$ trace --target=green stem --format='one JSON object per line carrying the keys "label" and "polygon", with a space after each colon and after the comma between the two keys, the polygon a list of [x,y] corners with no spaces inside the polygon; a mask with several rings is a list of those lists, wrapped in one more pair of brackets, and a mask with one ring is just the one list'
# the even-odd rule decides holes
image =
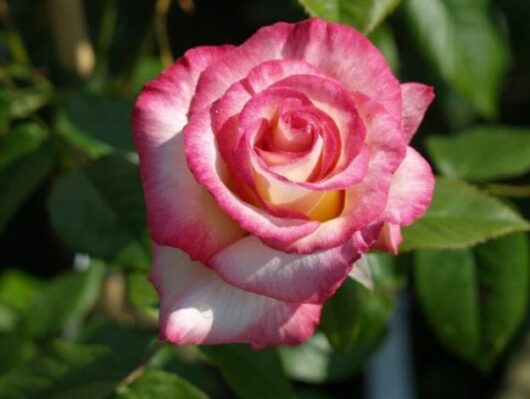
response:
{"label": "green stem", "polygon": [[166,67],[172,64],[173,58],[170,47],[170,42],[168,33],[167,28],[167,15],[171,4],[171,0],[157,0],[156,4],[154,21],[157,40],[160,52],[161,60],[164,67]]}
{"label": "green stem", "polygon": [[97,41],[96,58],[96,66],[95,68],[96,74],[102,74],[106,73],[108,66],[108,52],[114,35],[116,22],[118,14],[117,0],[105,0]]}
{"label": "green stem", "polygon": [[157,354],[159,350],[163,347],[163,342],[157,341],[152,347],[146,355],[138,367],[131,372],[122,382],[126,385],[131,385],[135,380],[141,376],[149,364]]}
{"label": "green stem", "polygon": [[27,66],[30,66],[30,59],[24,43],[11,17],[9,10],[8,5],[6,0],[0,0],[0,22],[4,27],[6,34],[8,47],[15,63]]}

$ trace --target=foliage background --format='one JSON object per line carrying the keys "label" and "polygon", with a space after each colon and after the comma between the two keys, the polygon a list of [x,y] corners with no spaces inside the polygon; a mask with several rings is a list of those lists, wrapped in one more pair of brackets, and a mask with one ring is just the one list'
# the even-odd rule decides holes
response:
{"label": "foliage background", "polygon": [[[388,336],[389,324],[398,302],[400,309],[391,325],[392,336],[396,317],[409,330],[400,350],[410,358],[392,359],[405,368],[412,365],[412,391],[420,398],[487,398],[530,397],[530,309],[529,304],[530,262],[528,239],[530,211],[530,3],[525,0],[277,0],[139,0],[49,1],[0,0],[0,398],[270,398],[374,397],[367,382],[373,374],[373,355]],[[406,231],[402,255],[396,258],[374,253],[366,257],[376,285],[370,291],[349,280],[326,306],[319,333],[306,345],[254,352],[242,345],[173,348],[156,342],[157,297],[146,280],[150,259],[142,193],[129,124],[131,105],[143,84],[191,46],[241,42],[260,27],[280,20],[297,22],[309,14],[352,25],[369,35],[382,50],[401,81],[420,81],[436,86],[437,97],[413,143],[429,158],[439,176],[433,204],[426,216]]]}

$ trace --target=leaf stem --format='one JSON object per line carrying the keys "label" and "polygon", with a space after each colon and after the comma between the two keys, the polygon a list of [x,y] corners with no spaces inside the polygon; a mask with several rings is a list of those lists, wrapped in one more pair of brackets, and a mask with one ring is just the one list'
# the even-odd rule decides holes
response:
{"label": "leaf stem", "polygon": [[151,361],[157,354],[159,350],[163,347],[163,343],[161,341],[157,341],[150,349],[138,367],[133,370],[132,372],[127,375],[123,381],[124,385],[131,385],[135,380],[141,376]]}
{"label": "leaf stem", "polygon": [[6,0],[0,0],[0,23],[4,26],[6,34],[8,47],[16,63],[27,66],[30,64],[30,59],[26,48],[22,38],[15,25],[9,11],[8,5]]}
{"label": "leaf stem", "polygon": [[96,61],[95,72],[103,74],[107,72],[108,64],[108,52],[111,45],[115,30],[116,21],[118,16],[118,6],[116,0],[106,0],[103,5],[103,9],[96,45]]}
{"label": "leaf stem", "polygon": [[154,22],[155,28],[155,32],[160,52],[161,60],[164,67],[170,66],[173,61],[173,56],[170,47],[170,41],[167,28],[167,15],[171,4],[171,0],[157,0],[155,10]]}

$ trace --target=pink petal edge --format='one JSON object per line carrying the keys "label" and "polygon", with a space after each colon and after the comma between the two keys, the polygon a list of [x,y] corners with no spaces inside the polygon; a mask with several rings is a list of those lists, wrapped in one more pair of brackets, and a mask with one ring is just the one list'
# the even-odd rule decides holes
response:
{"label": "pink petal edge", "polygon": [[434,99],[435,96],[433,87],[417,83],[406,83],[401,84],[403,113],[403,120],[402,124],[404,137],[407,143],[411,140],[413,136],[416,132],[424,116],[427,109]]}
{"label": "pink petal edge", "polygon": [[154,246],[154,264],[150,277],[162,300],[160,316],[160,338],[175,344],[210,344],[233,343],[250,343],[254,349],[285,344],[294,345],[307,340],[313,333],[319,321],[321,309],[321,305],[283,302],[238,289],[226,283],[212,271],[197,262],[192,262],[185,253],[177,249]]}
{"label": "pink petal edge", "polygon": [[207,260],[210,256],[246,234],[242,229],[222,212],[205,189],[198,184],[192,176],[186,163],[183,147],[183,137],[180,131],[187,122],[186,112],[194,92],[196,83],[201,73],[212,61],[229,53],[234,49],[230,45],[220,47],[200,47],[189,51],[155,80],[145,86],[135,105],[132,117],[134,136],[140,159],[140,168],[143,184],[151,236],[157,244],[179,247],[191,255],[193,259]]}
{"label": "pink petal edge", "polygon": [[411,147],[407,147],[406,155],[396,172],[392,178],[387,205],[384,213],[381,218],[381,221],[397,225],[409,225],[424,214],[431,203],[435,180],[430,165],[416,150]]}
{"label": "pink petal edge", "polygon": [[352,263],[367,249],[366,245],[354,238],[335,248],[320,251],[310,254],[300,255],[281,252],[267,246],[255,237],[246,237],[220,252],[211,259],[210,266],[228,283],[250,292],[290,302],[321,303],[334,294],[336,290],[350,271]]}

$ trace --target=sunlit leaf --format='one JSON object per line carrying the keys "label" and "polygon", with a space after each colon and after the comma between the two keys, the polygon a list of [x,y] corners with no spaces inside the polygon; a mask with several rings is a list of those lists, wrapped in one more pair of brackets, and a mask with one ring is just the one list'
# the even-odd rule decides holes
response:
{"label": "sunlit leaf", "polygon": [[402,0],[298,0],[310,15],[317,16],[327,20],[349,24],[364,33],[369,33],[383,21],[397,6]]}
{"label": "sunlit leaf", "polygon": [[490,3],[485,0],[404,0],[404,8],[415,40],[442,77],[471,102],[480,113],[487,117],[494,117],[497,112],[498,91],[507,65],[508,52],[506,44],[490,16]]}
{"label": "sunlit leaf", "polygon": [[31,335],[37,337],[45,337],[56,333],[66,326],[69,322],[82,318],[93,306],[99,295],[104,270],[101,264],[93,263],[85,272],[72,272],[60,275],[47,283],[43,283],[40,289],[36,291],[32,298],[31,304],[25,309],[25,315],[26,325]]}
{"label": "sunlit leaf", "polygon": [[530,128],[519,128],[503,126],[481,126],[460,133],[454,136],[429,136],[427,143],[427,147],[438,169],[446,176],[462,178],[477,181],[485,181],[516,176],[526,173],[530,170]]}
{"label": "sunlit leaf", "polygon": [[404,240],[401,249],[406,250],[418,248],[464,248],[494,238],[515,232],[529,230],[530,224],[526,220],[510,207],[493,197],[462,181],[441,178],[437,178],[433,200],[431,205],[426,214],[411,226],[403,229]]}
{"label": "sunlit leaf", "polygon": [[30,305],[32,297],[40,285],[40,281],[28,274],[16,269],[6,269],[0,276],[0,302],[18,311],[23,311]]}

